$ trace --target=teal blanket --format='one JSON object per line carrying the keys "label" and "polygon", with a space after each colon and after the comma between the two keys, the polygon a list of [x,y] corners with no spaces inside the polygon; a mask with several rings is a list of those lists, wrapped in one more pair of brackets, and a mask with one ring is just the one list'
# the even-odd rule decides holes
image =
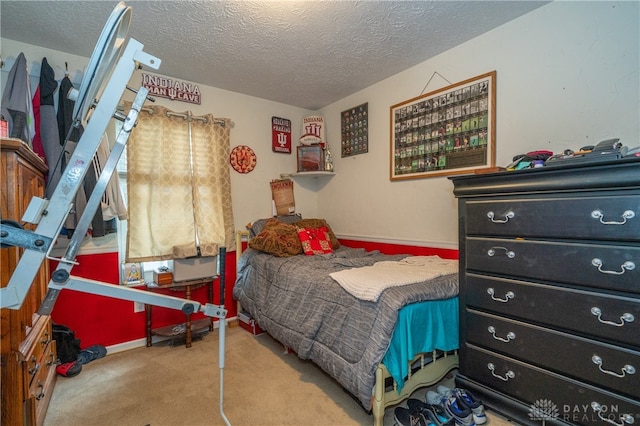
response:
{"label": "teal blanket", "polygon": [[[410,304],[402,308],[399,312],[398,320],[388,349],[383,359],[384,364],[396,382],[398,391],[401,391],[408,373],[409,363],[418,353],[431,352],[435,349],[446,351],[458,349],[459,343],[459,327],[458,296],[449,299],[439,300],[432,300]],[[423,328],[414,326],[417,324],[426,324]]]}

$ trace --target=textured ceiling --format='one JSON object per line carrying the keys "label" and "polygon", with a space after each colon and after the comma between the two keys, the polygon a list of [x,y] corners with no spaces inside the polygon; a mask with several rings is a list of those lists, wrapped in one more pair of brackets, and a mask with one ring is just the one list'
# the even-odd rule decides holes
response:
{"label": "textured ceiling", "polygon": [[[129,36],[144,44],[146,52],[163,60],[158,74],[309,109],[316,110],[430,58],[543,5],[545,1],[231,1],[126,1],[133,8]],[[104,25],[118,1],[17,1],[1,0],[0,5],[0,37],[87,57],[90,57]]]}

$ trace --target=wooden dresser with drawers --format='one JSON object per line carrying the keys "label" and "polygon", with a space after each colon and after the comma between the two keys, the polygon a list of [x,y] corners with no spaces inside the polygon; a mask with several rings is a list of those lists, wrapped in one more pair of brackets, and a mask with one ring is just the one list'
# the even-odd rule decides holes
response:
{"label": "wooden dresser with drawers", "polygon": [[451,178],[459,209],[460,293],[460,366],[456,385],[470,390],[489,407],[520,424],[640,425],[640,157],[599,164],[554,167]]}
{"label": "wooden dresser with drawers", "polygon": [[[38,315],[37,311],[46,293],[46,287],[49,279],[48,262],[44,262],[39,271],[20,309],[1,309],[1,379],[0,383],[2,408],[0,425],[39,425],[43,422],[55,383],[57,358],[50,317]],[[44,162],[20,140],[12,139],[1,139],[1,155],[0,176],[1,198],[0,203],[2,219],[20,222],[23,214],[33,196],[44,197],[45,177],[48,169]],[[6,287],[19,260],[22,249],[11,247],[1,249],[0,264],[1,287]],[[35,229],[35,225],[28,225],[24,228]]]}

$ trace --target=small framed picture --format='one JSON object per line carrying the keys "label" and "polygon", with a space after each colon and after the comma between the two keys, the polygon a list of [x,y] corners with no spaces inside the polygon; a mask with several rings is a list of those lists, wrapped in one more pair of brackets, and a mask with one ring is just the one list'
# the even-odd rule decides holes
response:
{"label": "small framed picture", "polygon": [[313,144],[315,145],[297,146],[297,172],[324,171],[324,150],[322,144]]}
{"label": "small framed picture", "polygon": [[144,273],[142,263],[138,262],[122,262],[121,269],[121,285],[131,286],[142,285],[145,283],[144,277]]}

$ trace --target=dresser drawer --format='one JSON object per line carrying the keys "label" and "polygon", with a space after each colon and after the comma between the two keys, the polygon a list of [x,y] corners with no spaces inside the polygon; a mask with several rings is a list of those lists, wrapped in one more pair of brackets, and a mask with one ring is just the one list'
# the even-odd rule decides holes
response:
{"label": "dresser drawer", "polygon": [[30,394],[38,400],[42,400],[46,395],[46,388],[47,380],[53,369],[55,373],[56,362],[55,357],[55,353],[52,349],[53,345],[45,351],[41,360],[40,361],[40,367],[34,377],[30,385]]}
{"label": "dresser drawer", "polygon": [[36,322],[30,333],[27,334],[27,339],[21,343],[21,353],[23,361],[24,378],[23,382],[26,390],[34,380],[43,366],[42,363],[52,342],[53,343],[50,317],[45,316],[41,316]]}
{"label": "dresser drawer", "polygon": [[542,367],[546,369],[562,373],[573,378],[607,388],[612,391],[621,393],[640,400],[640,352],[630,350],[540,327],[488,314],[468,310],[466,317],[466,341]]}
{"label": "dresser drawer", "polygon": [[628,241],[640,241],[640,195],[621,196],[572,198],[538,198],[534,199],[512,198],[470,201],[466,203],[466,235],[473,235],[589,239]]}
{"label": "dresser drawer", "polygon": [[484,238],[468,237],[466,241],[466,270],[484,272],[587,286],[636,293],[640,293],[640,249],[638,245],[589,244],[533,240]]}
{"label": "dresser drawer", "polygon": [[621,343],[635,350],[640,350],[640,298],[632,298],[521,281],[491,277],[466,273],[464,291],[466,299],[465,303],[469,306],[562,329]]}
{"label": "dresser drawer", "polygon": [[56,362],[55,341],[52,341],[44,350],[40,363],[40,367],[30,386],[26,403],[29,407],[33,407],[34,411],[28,410],[31,412],[35,411],[35,419],[28,420],[27,424],[42,424],[53,392],[56,378]]}
{"label": "dresser drawer", "polygon": [[531,406],[531,416],[536,414],[534,408],[548,408],[547,415],[540,414],[532,424],[552,418],[558,418],[573,424],[596,425],[606,425],[617,424],[621,426],[637,425],[640,418],[640,401],[624,397],[548,371],[520,361],[488,351],[473,345],[466,345],[461,354],[460,374],[484,385],[488,388],[515,398]]}

